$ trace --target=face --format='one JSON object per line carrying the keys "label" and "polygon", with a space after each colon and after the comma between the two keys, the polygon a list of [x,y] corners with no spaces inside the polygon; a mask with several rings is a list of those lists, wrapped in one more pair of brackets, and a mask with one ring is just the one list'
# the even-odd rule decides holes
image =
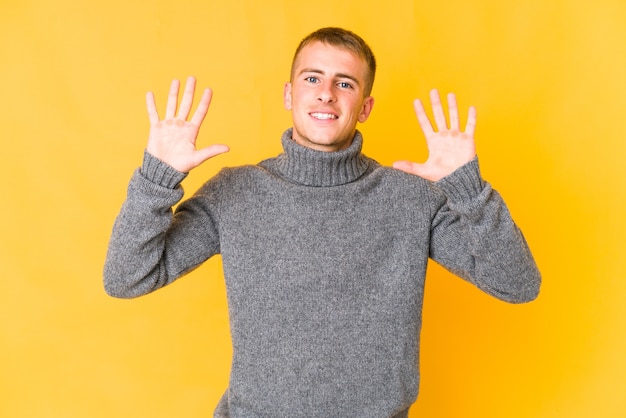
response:
{"label": "face", "polygon": [[302,48],[295,62],[292,81],[285,85],[284,102],[286,109],[292,111],[293,129],[293,138],[297,143],[316,150],[329,152],[342,150],[350,146],[355,133],[357,122],[366,122],[373,106],[373,97],[364,97],[365,81],[368,68],[364,59],[349,51],[319,42],[314,42]]}

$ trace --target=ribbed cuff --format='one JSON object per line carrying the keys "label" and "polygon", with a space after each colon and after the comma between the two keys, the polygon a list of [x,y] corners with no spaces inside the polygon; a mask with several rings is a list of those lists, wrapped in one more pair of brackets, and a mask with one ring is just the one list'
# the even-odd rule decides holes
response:
{"label": "ribbed cuff", "polygon": [[180,172],[161,160],[155,157],[146,151],[144,151],[144,157],[142,166],[140,170],[142,175],[148,180],[163,187],[174,189],[178,186],[187,175],[187,173]]}
{"label": "ribbed cuff", "polygon": [[449,175],[440,180],[435,183],[436,187],[441,189],[451,202],[455,203],[459,203],[470,200],[478,195],[485,188],[485,183],[480,174],[479,166],[477,156],[475,158],[458,169]]}

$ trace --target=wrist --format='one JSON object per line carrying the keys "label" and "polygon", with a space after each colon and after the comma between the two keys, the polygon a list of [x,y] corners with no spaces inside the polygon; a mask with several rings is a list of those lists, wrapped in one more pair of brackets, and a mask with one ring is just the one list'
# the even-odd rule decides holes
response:
{"label": "wrist", "polygon": [[182,172],[173,167],[152,154],[147,149],[144,153],[143,163],[141,167],[141,174],[150,181],[164,187],[172,189],[177,187],[187,175],[187,173]]}

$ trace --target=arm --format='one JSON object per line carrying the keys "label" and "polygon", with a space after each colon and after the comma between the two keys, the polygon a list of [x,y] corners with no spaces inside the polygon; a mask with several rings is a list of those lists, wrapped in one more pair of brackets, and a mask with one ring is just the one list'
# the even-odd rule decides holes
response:
{"label": "arm", "polygon": [[[195,79],[189,78],[179,110],[175,116],[179,85],[176,79],[172,84],[168,100],[165,119],[159,120],[152,93],[147,94],[147,107],[151,125],[148,143],[142,167],[135,172],[129,185],[127,197],[115,222],[109,244],[104,270],[104,286],[108,294],[118,297],[135,297],[155,290],[171,282],[198,265],[219,250],[217,235],[207,213],[188,211],[183,215],[174,217],[171,208],[184,196],[180,183],[186,176],[185,172],[197,166],[213,156],[228,150],[225,145],[215,145],[196,151],[196,138],[201,124],[208,109],[211,96],[210,90],[205,90],[200,103],[191,120],[187,121],[194,95]],[[195,239],[200,234],[204,234],[204,240]]]}
{"label": "arm", "polygon": [[502,300],[510,302],[527,302],[537,297],[540,285],[540,274],[523,235],[512,219],[507,207],[498,193],[481,178],[475,150],[474,133],[476,122],[475,108],[470,108],[465,132],[460,131],[455,95],[448,95],[450,126],[449,130],[437,90],[432,90],[431,95],[433,113],[438,131],[434,131],[420,101],[416,99],[415,108],[419,123],[425,135],[430,156],[424,164],[401,161],[394,163],[394,168],[428,179],[445,197],[438,206],[433,208],[434,213],[431,231],[430,257],[454,273],[471,282],[486,292]]}
{"label": "arm", "polygon": [[445,195],[444,203],[435,209],[431,229],[430,257],[457,275],[472,283],[485,292],[499,299],[513,303],[527,302],[536,298],[540,289],[541,277],[532,255],[522,233],[513,220],[505,203],[499,194],[481,177],[477,158],[432,185]]}

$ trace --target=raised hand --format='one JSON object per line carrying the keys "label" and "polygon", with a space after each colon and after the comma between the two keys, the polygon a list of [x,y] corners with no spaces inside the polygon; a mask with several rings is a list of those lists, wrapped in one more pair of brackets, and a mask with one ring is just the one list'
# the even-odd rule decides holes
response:
{"label": "raised hand", "polygon": [[448,94],[448,103],[450,126],[448,127],[439,94],[437,90],[431,90],[430,98],[437,131],[434,130],[420,100],[416,98],[414,106],[418,121],[425,136],[429,154],[427,161],[422,164],[404,160],[394,162],[393,167],[402,171],[422,177],[431,181],[437,181],[453,172],[460,167],[473,159],[476,155],[474,137],[476,121],[476,111],[474,107],[469,108],[467,123],[464,132],[459,129],[459,119],[456,99],[453,93]]}
{"label": "raised hand", "polygon": [[228,145],[216,144],[200,149],[196,149],[196,141],[199,129],[207,113],[211,101],[212,91],[208,88],[204,90],[199,104],[191,119],[187,121],[193,103],[196,81],[194,77],[188,77],[180,106],[177,113],[178,98],[180,85],[179,80],[173,80],[170,87],[164,119],[160,121],[153,92],[148,92],[146,96],[147,109],[150,123],[150,130],[147,148],[148,152],[179,171],[185,173],[198,166],[208,159],[219,154],[229,151]]}

